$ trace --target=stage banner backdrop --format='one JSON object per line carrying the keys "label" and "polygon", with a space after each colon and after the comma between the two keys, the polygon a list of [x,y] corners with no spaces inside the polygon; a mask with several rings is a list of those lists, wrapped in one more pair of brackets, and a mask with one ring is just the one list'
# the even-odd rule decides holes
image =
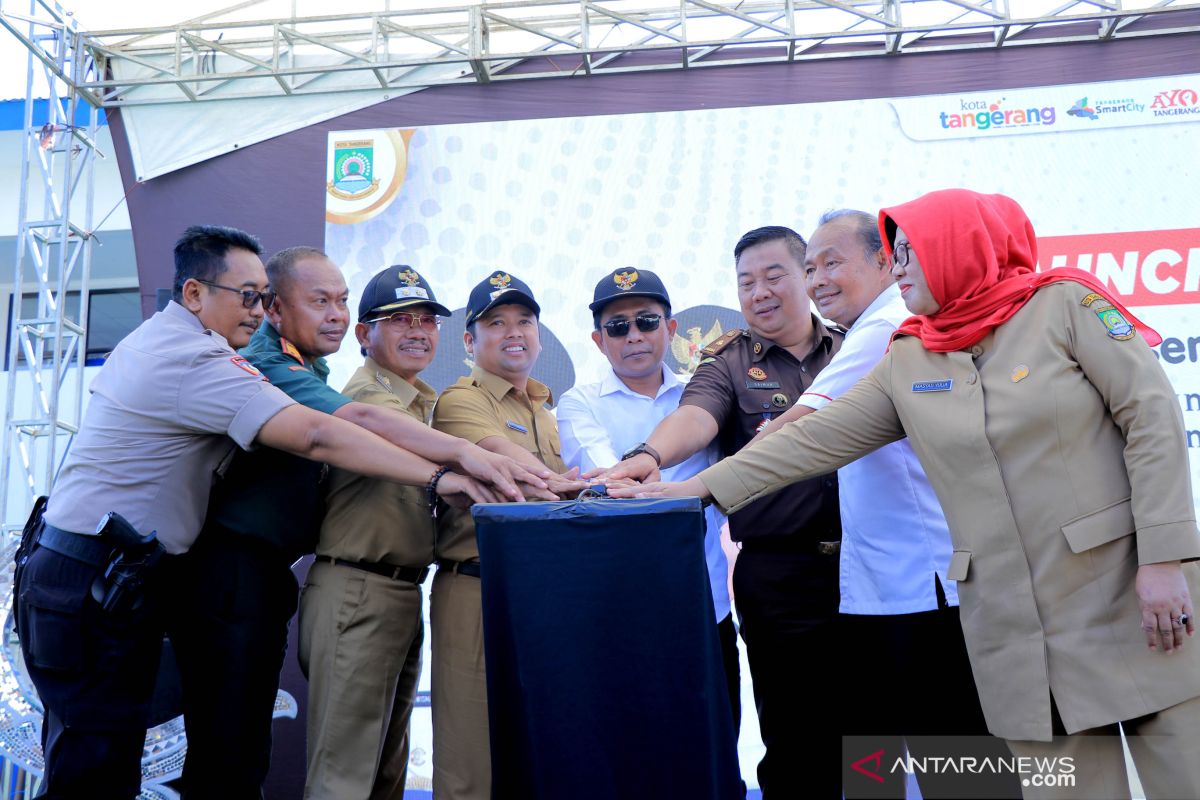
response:
{"label": "stage banner backdrop", "polygon": [[[1024,205],[1040,237],[1040,269],[1074,266],[1092,272],[1165,339],[1155,351],[1177,391],[1187,430],[1192,483],[1200,497],[1200,198],[1200,74],[1147,79],[909,98],[482,123],[334,132],[328,141],[326,250],[345,270],[354,309],[370,275],[387,265],[409,264],[429,279],[439,300],[456,312],[442,329],[439,353],[424,377],[439,390],[470,370],[462,343],[462,313],[470,288],[493,270],[503,269],[529,283],[541,305],[543,352],[534,375],[560,394],[577,381],[598,381],[608,364],[589,338],[593,323],[587,309],[596,280],[618,266],[654,270],[666,281],[680,325],[668,361],[682,375],[695,368],[699,347],[740,321],[731,249],[743,232],[766,224],[786,225],[808,236],[825,210],[853,207],[871,212],[938,188],[961,187],[1010,195]],[[428,708],[418,709],[410,774],[414,787],[428,786]],[[331,385],[342,386],[362,359],[352,335],[332,361]],[[755,754],[741,742],[742,772],[753,787]]]}

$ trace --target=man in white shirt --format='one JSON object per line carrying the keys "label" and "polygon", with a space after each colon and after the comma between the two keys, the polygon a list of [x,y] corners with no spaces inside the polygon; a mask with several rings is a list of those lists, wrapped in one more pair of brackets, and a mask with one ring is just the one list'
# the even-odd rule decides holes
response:
{"label": "man in white shirt", "polygon": [[[870,735],[883,746],[881,736],[987,736],[960,626],[956,586],[946,576],[952,551],[948,527],[939,502],[907,438],[880,449],[838,470],[842,532],[840,560],[840,613],[847,651],[847,734]],[[821,315],[848,329],[842,348],[788,412],[772,421],[757,439],[800,417],[824,407],[866,375],[884,355],[895,330],[910,315],[891,276],[875,216],[860,211],[842,210],[825,213],[809,242],[804,268],[807,291]],[[850,771],[843,786],[847,798],[859,796],[859,789],[876,796],[881,787]],[[952,755],[929,750],[909,738],[914,755]],[[886,788],[903,796],[903,777],[881,773],[898,785]],[[930,785],[939,776],[925,775],[919,777],[925,791],[947,787]]]}
{"label": "man in white shirt", "polygon": [[[648,438],[657,424],[677,407],[685,384],[665,365],[663,358],[676,328],[667,291],[658,276],[649,271],[625,267],[604,276],[596,286],[590,309],[594,319],[593,340],[612,366],[601,382],[575,386],[562,395],[556,410],[564,462],[583,471],[611,467]],[[728,588],[728,564],[720,543],[724,516],[711,506],[706,509],[706,557],[735,730],[740,726],[740,686],[738,653]],[[718,455],[715,446],[708,446],[674,467],[662,470],[663,480],[685,480],[716,462]]]}

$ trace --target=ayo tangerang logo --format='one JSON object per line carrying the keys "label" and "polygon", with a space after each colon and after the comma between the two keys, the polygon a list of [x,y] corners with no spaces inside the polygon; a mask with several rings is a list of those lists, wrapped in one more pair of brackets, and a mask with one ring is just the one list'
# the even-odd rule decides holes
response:
{"label": "ayo tangerang logo", "polygon": [[1150,106],[1154,116],[1175,116],[1200,114],[1200,95],[1196,90],[1189,88],[1176,89],[1160,92],[1156,95]]}

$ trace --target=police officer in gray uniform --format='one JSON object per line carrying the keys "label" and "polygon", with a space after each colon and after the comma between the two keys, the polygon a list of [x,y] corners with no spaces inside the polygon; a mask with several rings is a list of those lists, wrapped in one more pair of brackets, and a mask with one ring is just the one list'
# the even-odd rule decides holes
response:
{"label": "police officer in gray uniform", "polygon": [[91,385],[93,398],[46,507],[36,505],[17,556],[16,617],[24,660],[44,706],[43,743],[45,766],[41,797],[128,800],[140,793],[140,762],[171,592],[171,557],[186,552],[201,528],[214,474],[236,447],[249,449],[257,443],[397,482],[422,485],[455,503],[498,500],[489,489],[391,444],[358,426],[298,405],[268,382],[232,348],[246,345],[273,300],[255,238],[233,228],[190,227],[176,245],[173,301],[119,343]]}

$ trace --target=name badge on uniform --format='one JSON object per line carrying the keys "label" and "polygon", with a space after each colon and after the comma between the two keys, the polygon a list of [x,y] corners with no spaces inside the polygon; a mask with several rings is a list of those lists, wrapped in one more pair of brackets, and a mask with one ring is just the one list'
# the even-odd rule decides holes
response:
{"label": "name badge on uniform", "polygon": [[511,429],[519,432],[523,434],[528,434],[528,428],[510,420],[506,422],[506,426]]}
{"label": "name badge on uniform", "polygon": [[953,384],[953,379],[943,379],[945,380],[914,382],[912,385],[912,392],[919,393],[951,391]]}
{"label": "name badge on uniform", "polygon": [[746,380],[746,389],[780,389],[782,384],[778,381],[752,380]]}

